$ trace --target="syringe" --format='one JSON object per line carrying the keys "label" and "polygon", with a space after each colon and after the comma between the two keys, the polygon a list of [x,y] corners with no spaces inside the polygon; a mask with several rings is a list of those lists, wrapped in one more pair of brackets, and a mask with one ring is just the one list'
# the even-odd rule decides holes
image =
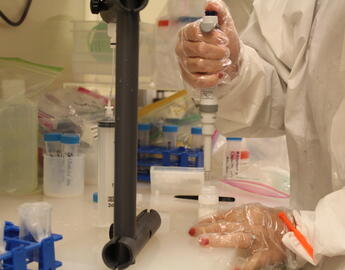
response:
{"label": "syringe", "polygon": [[[204,139],[204,160],[205,180],[209,180],[210,176],[212,156],[212,135],[214,134],[215,130],[216,114],[218,110],[218,103],[217,99],[214,95],[215,88],[207,88],[205,89],[201,89],[200,104],[199,110],[201,115],[202,132]],[[200,25],[200,30],[204,33],[209,33],[218,27],[218,19],[217,12],[213,11],[206,11],[204,16]]]}

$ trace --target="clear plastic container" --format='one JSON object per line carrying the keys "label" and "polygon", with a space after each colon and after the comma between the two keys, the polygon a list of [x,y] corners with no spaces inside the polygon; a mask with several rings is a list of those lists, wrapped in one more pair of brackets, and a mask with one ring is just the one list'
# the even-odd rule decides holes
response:
{"label": "clear plastic container", "polygon": [[216,187],[214,186],[206,186],[202,187],[201,192],[199,196],[199,212],[198,210],[199,219],[207,217],[216,214],[218,210],[219,202],[219,194]]}
{"label": "clear plastic container", "polygon": [[43,188],[45,196],[65,198],[66,197],[73,197],[82,195],[84,191],[84,172],[85,168],[84,161],[84,155],[75,156],[69,157],[51,157],[47,155],[44,155],[44,173]]}
{"label": "clear plastic container", "polygon": [[51,217],[52,207],[49,203],[45,202],[36,202],[32,203],[25,203],[21,205],[18,209],[20,220],[20,238],[24,238],[26,236],[30,235],[38,242],[40,242],[51,235]]}
{"label": "clear plastic container", "polygon": [[62,152],[63,157],[75,157],[79,155],[80,141],[80,135],[76,134],[64,134],[61,136]]}
{"label": "clear plastic container", "polygon": [[164,147],[170,148],[174,148],[176,147],[178,127],[176,126],[170,125],[172,126],[163,126],[164,145]]}
{"label": "clear plastic container", "polygon": [[242,145],[242,138],[227,138],[227,144],[225,153],[223,171],[223,175],[226,179],[230,179],[239,176],[240,172],[241,155]]}
{"label": "clear plastic container", "polygon": [[36,106],[25,97],[25,82],[22,80],[3,80],[1,83],[2,88],[1,94],[6,103],[0,107],[0,121],[1,125],[0,132],[0,193],[21,194],[25,194],[33,192],[37,187],[38,183],[37,174],[38,174],[37,167],[38,163],[37,159],[38,125],[38,110]]}
{"label": "clear plastic container", "polygon": [[98,123],[98,227],[107,227],[113,223],[114,199],[114,174],[115,172],[114,167],[115,153],[114,149],[115,137],[115,123],[114,119],[106,119]]}
{"label": "clear plastic container", "polygon": [[191,130],[191,148],[196,149],[201,149],[203,147],[203,143],[202,128],[200,127],[193,127]]}
{"label": "clear plastic container", "polygon": [[151,181],[151,193],[153,194],[157,193],[164,194],[171,194],[175,195],[180,194],[199,194],[204,183],[205,177],[203,168],[172,167],[153,166],[150,171]]}
{"label": "clear plastic container", "polygon": [[61,134],[57,133],[49,133],[44,135],[45,147],[45,153],[50,156],[60,156],[62,155],[61,138]]}
{"label": "clear plastic container", "polygon": [[138,145],[141,147],[149,146],[150,144],[150,131],[151,127],[150,124],[139,124],[138,127]]}

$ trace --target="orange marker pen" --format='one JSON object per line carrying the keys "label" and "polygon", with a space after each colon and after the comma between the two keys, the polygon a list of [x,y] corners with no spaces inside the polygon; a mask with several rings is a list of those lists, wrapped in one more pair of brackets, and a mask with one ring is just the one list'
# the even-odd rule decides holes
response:
{"label": "orange marker pen", "polygon": [[314,256],[314,252],[313,247],[309,244],[307,240],[304,236],[294,225],[289,219],[284,212],[280,212],[278,215],[279,217],[284,223],[288,228],[289,230],[293,232],[295,236],[307,252],[313,259]]}

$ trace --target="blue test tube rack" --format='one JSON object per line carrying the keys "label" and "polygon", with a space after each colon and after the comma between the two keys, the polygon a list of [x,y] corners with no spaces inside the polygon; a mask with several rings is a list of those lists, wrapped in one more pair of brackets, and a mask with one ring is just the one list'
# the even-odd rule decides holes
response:
{"label": "blue test tube rack", "polygon": [[166,166],[189,167],[203,167],[204,163],[203,157],[203,153],[202,149],[190,149],[183,147],[174,148],[170,149],[163,147],[150,146],[146,147],[138,147],[138,180],[144,182],[150,182],[150,166]]}
{"label": "blue test tube rack", "polygon": [[51,236],[44,239],[40,242],[36,242],[31,236],[26,237],[23,239],[19,238],[19,227],[10,222],[6,222],[5,225],[4,238],[6,245],[6,252],[0,255],[0,269],[7,270],[27,270],[30,264],[35,262],[38,263],[38,270],[54,270],[62,266],[61,262],[55,260],[55,250],[54,243],[62,239],[63,237],[57,234],[52,234]]}

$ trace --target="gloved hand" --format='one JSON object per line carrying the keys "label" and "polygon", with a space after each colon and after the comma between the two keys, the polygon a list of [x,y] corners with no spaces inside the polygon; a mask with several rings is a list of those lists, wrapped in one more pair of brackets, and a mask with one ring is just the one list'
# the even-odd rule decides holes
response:
{"label": "gloved hand", "polygon": [[189,24],[180,30],[176,50],[183,78],[194,88],[208,88],[216,86],[219,82],[224,82],[226,78],[233,79],[237,74],[239,67],[240,41],[232,18],[228,9],[222,0],[208,0],[206,7],[206,11],[217,11],[220,29],[216,29],[209,33],[202,33],[200,29],[200,20],[196,22]]}
{"label": "gloved hand", "polygon": [[269,266],[274,266],[286,263],[290,253],[282,242],[283,235],[289,231],[284,223],[279,218],[277,214],[283,210],[270,208],[257,204],[250,204],[234,208],[225,213],[210,217],[200,222],[195,226],[190,229],[189,234],[194,237],[199,237],[199,242],[202,246],[245,249],[249,251],[250,255],[242,266],[234,269],[249,270],[257,270]]}

